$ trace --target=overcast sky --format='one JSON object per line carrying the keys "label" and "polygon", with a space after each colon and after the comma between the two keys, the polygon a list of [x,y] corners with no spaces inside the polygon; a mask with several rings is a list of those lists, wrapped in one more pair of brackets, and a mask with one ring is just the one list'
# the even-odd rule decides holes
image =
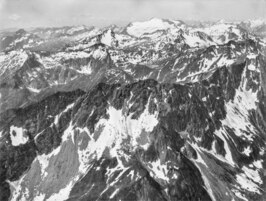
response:
{"label": "overcast sky", "polygon": [[23,27],[55,26],[74,25],[92,25],[101,27],[112,24],[123,25],[127,24],[132,21],[149,19],[153,17],[164,18],[187,20],[217,20],[221,19],[230,20],[239,20],[259,18],[266,18],[266,0],[0,0],[0,29],[14,27],[18,28]]}

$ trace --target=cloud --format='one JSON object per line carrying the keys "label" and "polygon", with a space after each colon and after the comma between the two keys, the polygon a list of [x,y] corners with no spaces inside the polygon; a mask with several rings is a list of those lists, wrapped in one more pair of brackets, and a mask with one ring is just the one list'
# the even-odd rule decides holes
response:
{"label": "cloud", "polygon": [[266,18],[266,0],[180,0],[0,0],[0,27],[16,26],[18,27],[41,26],[53,26],[76,25],[82,24],[86,25],[105,26],[110,24],[125,25],[132,21],[142,21],[154,17],[187,20],[216,20],[220,19],[231,20],[238,20],[262,17]]}
{"label": "cloud", "polygon": [[16,21],[22,18],[21,17],[21,16],[17,14],[13,14],[8,17],[10,20]]}
{"label": "cloud", "polygon": [[0,0],[0,12],[4,7],[4,3],[5,5],[6,0]]}

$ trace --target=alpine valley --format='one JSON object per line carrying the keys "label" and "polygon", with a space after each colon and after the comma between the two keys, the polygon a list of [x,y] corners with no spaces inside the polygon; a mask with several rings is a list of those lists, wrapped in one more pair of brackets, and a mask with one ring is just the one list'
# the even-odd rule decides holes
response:
{"label": "alpine valley", "polygon": [[124,27],[111,26],[104,28],[82,26],[4,30],[0,34],[0,201],[139,201],[266,201],[266,23],[262,20],[252,20],[240,22],[187,22],[154,18],[147,21],[131,23]]}

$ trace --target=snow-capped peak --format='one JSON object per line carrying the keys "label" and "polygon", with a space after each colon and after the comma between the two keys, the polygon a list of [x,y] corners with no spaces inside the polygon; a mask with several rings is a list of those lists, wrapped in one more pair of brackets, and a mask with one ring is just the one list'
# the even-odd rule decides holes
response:
{"label": "snow-capped peak", "polygon": [[253,28],[264,25],[266,24],[266,19],[258,18],[259,19],[249,20],[246,22],[251,26],[249,27]]}
{"label": "snow-capped peak", "polygon": [[170,28],[175,28],[175,23],[170,21],[166,21],[162,19],[157,18],[153,18],[147,21],[131,23],[127,28],[127,33],[133,36],[139,37],[146,33],[152,33],[156,31],[162,30],[166,30]]}
{"label": "snow-capped peak", "polygon": [[104,32],[101,36],[101,43],[102,43],[109,46],[114,46],[115,44],[115,39],[114,32],[110,29],[108,29],[108,30]]}

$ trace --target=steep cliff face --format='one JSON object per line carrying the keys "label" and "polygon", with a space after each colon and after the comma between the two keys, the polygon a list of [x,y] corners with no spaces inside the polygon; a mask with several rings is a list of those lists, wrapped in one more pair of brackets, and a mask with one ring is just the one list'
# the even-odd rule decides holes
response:
{"label": "steep cliff face", "polygon": [[[1,69],[0,158],[0,200],[120,200],[131,201],[152,200],[184,200],[221,201],[264,200],[266,187],[265,139],[266,127],[266,62],[264,42],[252,35],[242,36],[238,31],[238,26],[223,26],[224,30],[215,26],[200,31],[185,29],[183,22],[153,19],[151,23],[134,23],[116,34],[107,29],[81,42],[58,52],[35,52],[19,50],[1,55]],[[218,30],[223,31],[225,39],[221,40]],[[146,31],[142,33],[144,26]]]}
{"label": "steep cliff face", "polygon": [[[40,103],[22,109],[9,111],[3,114],[2,119],[6,122],[2,132],[5,142],[1,146],[3,157],[1,162],[3,171],[2,177],[10,184],[12,199],[19,199],[34,200],[37,196],[50,200],[62,199],[77,200],[121,200],[229,200],[243,196],[248,199],[258,200],[263,192],[261,187],[264,178],[263,171],[263,164],[265,141],[265,126],[256,121],[259,100],[256,93],[261,92],[254,82],[260,83],[259,77],[255,80],[251,79],[251,73],[246,62],[228,68],[224,67],[217,70],[207,79],[191,84],[161,84],[153,80],[140,81],[135,83],[126,85],[117,84],[111,85],[101,83],[87,93],[79,91],[66,93],[59,93],[47,98]],[[25,139],[22,144],[15,144],[19,137]],[[20,155],[19,160],[15,156]],[[4,195],[8,196],[8,190]]]}

